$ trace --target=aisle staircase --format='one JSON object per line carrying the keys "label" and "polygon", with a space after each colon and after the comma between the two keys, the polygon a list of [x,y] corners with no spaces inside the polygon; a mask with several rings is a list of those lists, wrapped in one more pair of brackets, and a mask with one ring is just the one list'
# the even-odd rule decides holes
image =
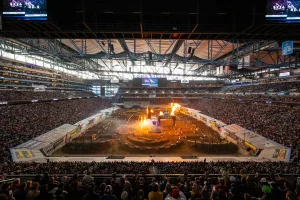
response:
{"label": "aisle staircase", "polygon": [[152,166],[149,167],[149,173],[152,174],[159,174],[159,173],[157,168],[154,164],[153,162]]}

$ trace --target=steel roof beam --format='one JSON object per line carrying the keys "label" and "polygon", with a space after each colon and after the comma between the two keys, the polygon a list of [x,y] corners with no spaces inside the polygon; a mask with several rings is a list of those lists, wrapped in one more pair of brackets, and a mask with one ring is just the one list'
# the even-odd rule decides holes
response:
{"label": "steel roof beam", "polygon": [[178,40],[175,45],[171,52],[171,53],[168,58],[166,62],[165,62],[163,66],[166,67],[170,62],[173,58],[174,56],[180,48],[184,42],[184,40]]}
{"label": "steel roof beam", "polygon": [[130,51],[127,45],[125,40],[123,39],[118,39],[119,42],[125,52],[129,57],[129,59],[130,59],[133,66],[135,66],[135,63]]}
{"label": "steel roof beam", "polygon": [[[228,59],[233,60],[238,60],[243,57],[250,54],[250,53],[266,47],[270,45],[273,45],[278,44],[274,41],[254,41],[249,44],[248,42],[240,47],[238,47],[234,48],[234,45],[232,50],[233,51],[231,51],[216,59],[216,61],[220,61],[221,64],[223,60],[225,63]],[[195,69],[197,71],[202,68],[206,66],[204,65],[199,68]],[[216,67],[220,65],[215,66]]]}

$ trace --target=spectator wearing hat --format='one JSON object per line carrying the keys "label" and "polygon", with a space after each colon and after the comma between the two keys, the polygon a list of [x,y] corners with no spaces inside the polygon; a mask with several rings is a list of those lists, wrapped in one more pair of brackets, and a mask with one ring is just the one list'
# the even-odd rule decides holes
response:
{"label": "spectator wearing hat", "polygon": [[181,199],[179,192],[179,189],[176,187],[175,186],[172,190],[172,191],[171,195],[169,195],[164,199],[167,200],[174,200]]}
{"label": "spectator wearing hat", "polygon": [[271,189],[268,185],[263,185],[262,188],[263,196],[259,199],[262,200],[272,200],[272,196]]}
{"label": "spectator wearing hat", "polygon": [[[150,200],[161,200],[163,199],[163,195],[160,191],[159,193],[159,187],[157,183],[153,183],[152,186],[152,191],[149,193],[148,198]],[[179,192],[178,193],[179,195]]]}
{"label": "spectator wearing hat", "polygon": [[[104,196],[101,197],[100,200],[118,200],[116,196],[112,194],[113,192],[112,186],[111,185],[107,185],[105,188],[105,192]],[[98,194],[98,200],[100,196],[98,193],[97,196]],[[87,200],[91,200],[93,199],[89,199]],[[88,199],[83,199],[86,200]],[[96,200],[96,197],[95,198]]]}

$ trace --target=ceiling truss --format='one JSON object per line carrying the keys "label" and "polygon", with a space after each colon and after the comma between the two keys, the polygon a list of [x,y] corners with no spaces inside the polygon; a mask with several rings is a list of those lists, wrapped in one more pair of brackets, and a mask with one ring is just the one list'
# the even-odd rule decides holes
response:
{"label": "ceiling truss", "polygon": [[[281,56],[281,50],[277,42],[265,40],[264,41],[226,40],[156,40],[145,40],[147,51],[142,52],[136,40],[131,40],[132,44],[127,44],[128,41],[123,39],[113,40],[110,39],[106,40],[94,39],[93,41],[99,51],[98,53],[89,53],[90,46],[89,45],[91,41],[86,39],[68,39],[68,46],[60,39],[17,39],[17,40],[1,38],[1,49],[9,50],[15,43],[24,47],[23,49],[16,51],[12,48],[11,51],[17,54],[28,55],[37,55],[43,57],[51,58],[63,63],[71,70],[84,71],[89,71],[97,74],[100,76],[116,77],[123,80],[126,73],[126,78],[131,78],[139,74],[148,74],[177,77],[189,77],[194,78],[203,77],[226,78],[234,78],[243,75],[250,75],[255,70],[270,68],[292,68],[299,67],[299,53],[297,52],[289,56]],[[230,72],[216,73],[220,66],[228,66],[231,68]],[[245,64],[241,59],[247,55],[251,56],[251,60],[245,68]],[[197,57],[196,55],[205,55],[208,57]],[[196,51],[194,56],[190,51]],[[237,69],[237,66],[242,66],[242,69]],[[8,42],[11,45],[4,45]],[[120,44],[120,51],[117,49]]]}

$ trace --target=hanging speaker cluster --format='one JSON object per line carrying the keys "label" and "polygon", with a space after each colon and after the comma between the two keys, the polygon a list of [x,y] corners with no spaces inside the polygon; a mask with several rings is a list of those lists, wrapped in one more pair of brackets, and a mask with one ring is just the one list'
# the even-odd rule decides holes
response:
{"label": "hanging speaker cluster", "polygon": [[149,60],[152,60],[152,52],[150,51],[148,52],[149,58]]}
{"label": "hanging speaker cluster", "polygon": [[188,54],[190,54],[189,59],[188,57],[189,61],[194,55],[195,49],[191,47],[189,47],[188,50]]}

